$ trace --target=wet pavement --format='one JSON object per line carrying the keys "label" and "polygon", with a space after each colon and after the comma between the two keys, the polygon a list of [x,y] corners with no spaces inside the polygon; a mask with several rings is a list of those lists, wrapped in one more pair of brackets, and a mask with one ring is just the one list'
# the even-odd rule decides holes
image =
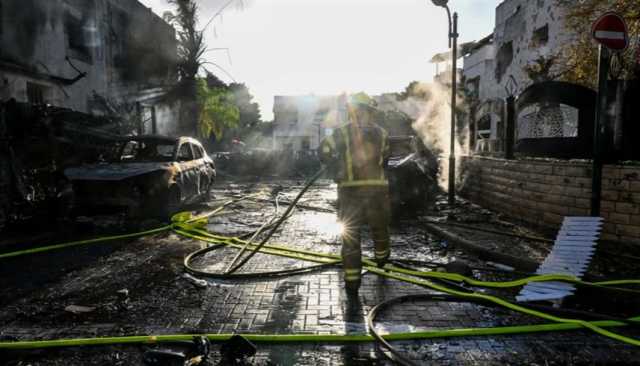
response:
{"label": "wet pavement", "polygon": [[[358,306],[349,305],[342,288],[342,270],[338,267],[288,277],[241,280],[207,280],[208,286],[201,287],[184,277],[183,260],[186,255],[205,246],[202,242],[167,233],[132,240],[87,246],[6,260],[2,262],[0,296],[0,335],[22,340],[134,335],[201,333],[315,334],[349,334],[367,332],[365,315],[376,303],[402,295],[430,292],[418,286],[369,274],[364,275]],[[640,349],[585,331],[559,333],[442,339],[393,343],[418,364],[536,364],[540,365],[640,363]],[[392,258],[430,262],[423,265],[436,270],[452,260],[464,260],[471,266],[475,277],[486,280],[516,278],[514,274],[490,270],[491,266],[427,232],[425,222],[445,219],[474,226],[507,232],[539,235],[469,203],[450,211],[441,202],[412,218],[398,218],[392,228]],[[502,309],[466,303],[417,301],[397,305],[381,313],[376,324],[380,330],[389,332],[531,324],[540,324],[540,320]],[[232,198],[260,192],[260,200],[246,200],[229,206],[227,210],[210,218],[207,230],[230,237],[253,231],[286,209],[282,202],[291,201],[302,187],[303,181],[273,181],[258,182],[220,182],[204,210],[216,207]],[[335,215],[336,188],[329,181],[319,181],[302,200],[303,209],[298,209],[269,242],[317,252],[339,254],[339,229]],[[245,361],[247,365],[386,365],[390,363],[373,343],[344,345],[334,344],[258,345],[257,355]],[[0,360],[9,365],[139,365],[146,346],[103,346],[0,354]],[[550,244],[450,227],[453,231],[490,249],[541,261],[548,252]],[[302,267],[310,264],[295,259],[257,254],[240,272],[253,273]],[[194,262],[198,268],[220,273],[237,252],[229,247],[208,253]],[[572,305],[585,310],[609,310],[619,315],[633,315],[635,296],[626,295],[616,308],[575,300]],[[610,257],[593,264],[598,275],[610,273]],[[365,232],[363,245],[364,255],[372,257],[373,244]],[[111,223],[82,232],[82,236],[114,229]],[[224,365],[214,345],[213,357],[207,364]],[[623,334],[638,337],[637,329],[615,329]],[[490,292],[512,299],[516,290]],[[70,312],[70,304],[85,311]],[[639,271],[634,267],[626,271],[631,275]]]}

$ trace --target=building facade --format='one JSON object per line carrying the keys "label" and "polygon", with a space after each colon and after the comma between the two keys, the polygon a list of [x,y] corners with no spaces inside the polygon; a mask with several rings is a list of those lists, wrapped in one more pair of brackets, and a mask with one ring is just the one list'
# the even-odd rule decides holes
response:
{"label": "building facade", "polygon": [[322,139],[332,133],[333,129],[347,121],[346,96],[325,96],[303,95],[301,96],[275,96],[274,101],[274,115],[273,148],[279,150],[290,150],[294,152],[312,150],[317,150]]}
{"label": "building facade", "polygon": [[[463,74],[470,103],[470,123],[476,125],[471,128],[475,133],[471,140],[476,144],[471,148],[477,151],[491,151],[500,150],[502,145],[505,107],[505,99],[511,96],[516,96],[535,82],[555,79],[559,65],[553,62],[561,53],[566,45],[573,41],[575,37],[564,27],[565,10],[556,4],[554,0],[505,0],[496,9],[496,22],[493,33],[469,46],[465,51]],[[542,73],[533,73],[539,63],[551,63],[551,68]]]}
{"label": "building facade", "polygon": [[172,107],[162,101],[169,87],[176,82],[177,43],[175,29],[136,0],[1,0],[0,5],[0,100],[12,99],[35,104],[49,104],[98,115],[123,114],[136,114],[140,119],[142,133],[171,133],[172,127],[168,121],[173,117]]}

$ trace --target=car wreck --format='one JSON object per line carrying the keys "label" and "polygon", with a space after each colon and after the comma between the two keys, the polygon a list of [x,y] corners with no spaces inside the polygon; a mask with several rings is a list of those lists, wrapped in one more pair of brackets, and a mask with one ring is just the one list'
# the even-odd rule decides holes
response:
{"label": "car wreck", "polygon": [[424,207],[430,197],[434,197],[438,189],[438,179],[439,165],[436,157],[416,136],[389,136],[390,157],[386,169],[387,177],[389,182],[391,203],[394,216],[407,211],[412,211]]}
{"label": "car wreck", "polygon": [[67,168],[63,173],[72,183],[74,198],[74,215],[81,215],[98,212],[107,213],[123,211],[130,217],[157,216],[168,218],[182,206],[207,196],[216,177],[215,164],[206,153],[203,147],[197,140],[187,137],[167,137],[155,135],[128,137],[113,143],[112,157],[102,157],[105,161],[94,164]]}

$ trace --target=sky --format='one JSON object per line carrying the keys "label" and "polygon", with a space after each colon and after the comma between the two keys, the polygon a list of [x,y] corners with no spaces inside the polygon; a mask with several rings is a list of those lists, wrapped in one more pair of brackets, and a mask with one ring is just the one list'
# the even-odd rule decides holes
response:
{"label": "sky", "polygon": [[[199,17],[201,28],[217,13],[224,8],[220,16],[215,17],[205,31],[205,38],[208,48],[229,48],[228,55],[225,50],[212,50],[206,54],[206,59],[223,68],[225,72],[208,63],[205,67],[226,82],[236,81],[245,83],[260,105],[263,120],[271,120],[274,95],[299,95],[303,94],[334,95],[343,92],[365,92],[372,95],[400,91],[413,80],[431,81],[436,67],[428,62],[433,55],[448,50],[446,11],[427,0],[198,0],[201,10]],[[501,0],[450,0],[450,6],[460,14],[460,42],[479,40],[493,31],[495,10]],[[173,8],[165,0],[139,0],[160,15]]]}

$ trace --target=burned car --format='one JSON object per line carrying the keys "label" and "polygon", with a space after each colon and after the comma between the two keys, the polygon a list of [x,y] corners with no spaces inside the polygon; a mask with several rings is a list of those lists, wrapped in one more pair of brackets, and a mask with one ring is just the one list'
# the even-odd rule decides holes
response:
{"label": "burned car", "polygon": [[436,156],[424,145],[420,139],[414,136],[389,136],[390,158],[386,170],[387,177],[389,182],[391,203],[394,216],[404,212],[419,209],[425,206],[429,199],[435,196],[438,189],[438,179],[439,165]]}
{"label": "burned car", "polygon": [[140,217],[152,215],[166,218],[178,211],[181,206],[195,201],[208,195],[216,174],[214,163],[206,153],[203,147],[197,140],[188,137],[134,136],[113,143],[112,156],[106,157],[104,162],[76,167],[67,168],[64,172],[66,176],[72,183],[74,195],[74,213],[79,214],[105,213],[124,210],[129,217]]}

